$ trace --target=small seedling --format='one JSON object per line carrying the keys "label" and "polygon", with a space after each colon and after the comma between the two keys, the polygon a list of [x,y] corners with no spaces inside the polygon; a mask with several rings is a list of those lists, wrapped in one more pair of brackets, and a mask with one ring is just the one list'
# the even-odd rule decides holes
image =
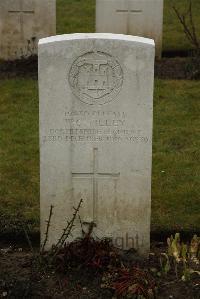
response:
{"label": "small seedling", "polygon": [[199,256],[200,238],[196,235],[194,235],[189,245],[182,242],[181,243],[180,234],[176,233],[174,237],[172,235],[171,237],[167,239],[167,243],[168,247],[167,253],[162,253],[160,257],[160,261],[162,273],[167,274],[170,270],[174,269],[177,278],[178,280],[179,276],[180,274],[183,281],[190,280],[193,273],[200,275],[200,272],[195,269],[193,269],[193,265],[199,265]]}

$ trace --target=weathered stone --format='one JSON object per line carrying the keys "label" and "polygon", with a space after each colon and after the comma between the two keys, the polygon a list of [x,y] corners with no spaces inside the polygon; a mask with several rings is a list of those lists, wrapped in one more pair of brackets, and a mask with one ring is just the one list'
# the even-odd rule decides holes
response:
{"label": "weathered stone", "polygon": [[128,34],[137,36],[141,36],[154,39],[156,48],[156,56],[161,58],[162,48],[162,41],[163,19],[163,0],[96,0],[96,32],[107,32],[124,34]]}
{"label": "weathered stone", "polygon": [[47,37],[56,34],[56,0],[2,0],[0,3],[0,59],[7,60],[11,60],[28,57],[32,55],[37,54],[37,46],[39,38]]}
{"label": "weathered stone", "polygon": [[[50,205],[54,206],[47,248],[56,243],[73,212],[73,206],[77,206],[79,200],[83,198],[83,203],[80,213],[82,222],[86,231],[91,221],[96,224],[92,235],[100,237],[111,237],[115,245],[126,249],[134,247],[144,254],[149,251],[150,234],[151,176],[152,144],[153,92],[154,62],[154,44],[153,40],[130,36],[110,34],[73,34],[53,37],[40,40],[39,45],[39,79],[40,101],[40,161],[41,195],[41,234],[43,243],[46,224],[49,215]],[[73,238],[82,235],[78,218],[73,233]]]}

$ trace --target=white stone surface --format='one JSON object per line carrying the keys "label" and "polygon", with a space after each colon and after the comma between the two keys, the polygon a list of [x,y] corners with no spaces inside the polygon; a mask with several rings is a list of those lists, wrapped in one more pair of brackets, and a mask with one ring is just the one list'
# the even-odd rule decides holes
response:
{"label": "white stone surface", "polygon": [[154,39],[156,48],[156,56],[159,57],[161,56],[162,48],[162,41],[163,19],[163,0],[96,0],[96,32],[107,32],[124,34],[128,34],[132,35],[141,36]]}
{"label": "white stone surface", "polygon": [[[72,218],[73,206],[77,206],[80,199],[84,200],[80,213],[86,231],[89,223],[94,222],[96,226],[93,232],[94,236],[112,238],[115,245],[124,249],[136,247],[142,255],[149,251],[150,235],[152,135],[153,103],[154,51],[154,40],[130,36],[111,34],[74,34],[47,38],[39,41],[39,83],[40,105],[40,153],[41,219],[41,238],[43,243],[50,206],[54,207],[47,248],[56,243],[68,221]],[[73,232],[73,239],[81,235],[81,227],[78,219]]]}
{"label": "white stone surface", "polygon": [[37,53],[37,45],[40,38],[51,36],[56,34],[56,0],[0,0],[0,59],[7,60],[12,60],[17,59],[23,57],[27,57]]}

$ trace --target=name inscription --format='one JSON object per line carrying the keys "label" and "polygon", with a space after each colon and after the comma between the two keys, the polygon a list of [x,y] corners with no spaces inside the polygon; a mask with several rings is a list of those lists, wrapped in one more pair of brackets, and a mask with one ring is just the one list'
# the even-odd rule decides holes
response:
{"label": "name inscription", "polygon": [[151,138],[145,135],[142,129],[138,128],[137,129],[134,125],[130,125],[127,119],[127,113],[122,111],[74,111],[66,110],[63,114],[63,127],[50,128],[45,136],[42,136],[42,143],[51,142],[99,142],[117,142],[121,143],[126,142],[143,143],[147,143],[151,142]]}

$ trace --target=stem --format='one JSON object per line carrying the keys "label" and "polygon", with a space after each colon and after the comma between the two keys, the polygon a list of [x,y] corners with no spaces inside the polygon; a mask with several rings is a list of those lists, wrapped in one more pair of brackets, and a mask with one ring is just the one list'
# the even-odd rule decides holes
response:
{"label": "stem", "polygon": [[76,209],[75,207],[74,210],[75,211],[73,215],[71,220],[68,223],[67,221],[67,225],[65,229],[64,229],[62,234],[60,238],[55,246],[55,251],[53,256],[53,260],[54,259],[56,255],[57,255],[60,250],[71,233],[71,231],[74,225],[74,222],[80,209],[81,205],[83,201],[83,199],[81,199]]}
{"label": "stem", "polygon": [[46,220],[47,224],[45,235],[45,239],[42,246],[41,251],[41,253],[43,253],[47,242],[48,240],[49,231],[51,219],[53,214],[53,206],[52,204],[50,208],[49,217],[47,221]]}

